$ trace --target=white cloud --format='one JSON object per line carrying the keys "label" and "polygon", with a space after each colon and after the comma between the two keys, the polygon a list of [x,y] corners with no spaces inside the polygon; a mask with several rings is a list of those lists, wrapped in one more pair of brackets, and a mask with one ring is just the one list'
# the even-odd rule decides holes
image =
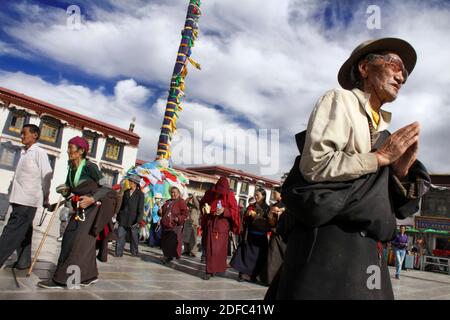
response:
{"label": "white cloud", "polygon": [[0,40],[0,56],[12,56],[24,58],[28,59],[32,58],[27,54],[15,48],[10,44],[7,43]]}
{"label": "white cloud", "polygon": [[127,80],[123,80],[118,82],[115,87],[114,91],[116,100],[117,100],[117,104],[123,107],[129,107],[127,106],[135,107],[142,106],[149,97],[151,93],[148,89],[142,86],[138,86],[134,79],[129,79]]}
{"label": "white cloud", "polygon": [[[0,85],[35,98],[40,99],[96,119],[107,122],[122,128],[127,128],[132,118],[136,116],[136,126],[135,131],[141,138],[138,157],[147,160],[154,159],[161,125],[165,108],[165,98],[161,97],[150,108],[146,104],[151,92],[147,89],[139,85],[132,79],[118,81],[114,90],[114,95],[108,95],[101,89],[92,90],[86,87],[72,84],[67,81],[63,81],[57,84],[50,83],[37,76],[34,76],[20,72],[15,73],[0,71]],[[183,120],[178,123],[180,131],[178,138],[188,138],[180,136],[183,131],[191,135],[192,140],[187,139],[181,140],[181,143],[174,143],[174,150],[177,154],[176,148],[188,148],[192,150],[194,141],[202,143],[204,133],[218,128],[218,135],[211,138],[212,142],[220,143],[221,133],[226,132],[243,136],[246,130],[235,123],[227,122],[227,118],[217,110],[199,103],[193,103],[185,102],[183,106],[182,116]],[[189,166],[193,165],[195,161],[193,157],[185,159],[177,158],[173,159],[178,165]],[[199,136],[194,134],[194,121],[201,121],[202,131]],[[211,143],[203,140],[204,147]],[[254,165],[252,171],[259,170]],[[266,152],[266,148],[261,151]]]}
{"label": "white cloud", "polygon": [[92,90],[86,87],[79,85],[75,85],[65,81],[55,84],[48,82],[37,76],[30,75],[20,72],[15,73],[7,72],[0,72],[0,86],[8,88],[38,99],[46,101],[59,106],[82,114],[92,118],[107,122],[122,128],[127,129],[129,124],[134,116],[137,118],[136,131],[141,137],[142,155],[145,155],[149,148],[149,143],[157,140],[149,141],[149,137],[154,137],[159,131],[156,123],[160,121],[160,118],[152,117],[144,107],[146,101],[150,94],[149,90],[141,86],[137,85],[133,79],[118,81],[115,87],[115,95],[108,95],[101,89]]}
{"label": "white cloud", "polygon": [[[397,101],[386,107],[394,113],[393,130],[418,119],[422,124],[421,158],[432,171],[450,172],[449,151],[445,148],[436,148],[436,141],[444,145],[450,134],[446,124],[450,119],[448,114],[450,75],[444,68],[449,65],[449,46],[447,33],[450,28],[450,10],[438,2],[406,1],[369,1],[356,5],[352,2],[338,1],[287,0],[273,1],[247,0],[237,4],[229,1],[209,0],[202,3],[204,15],[200,18],[200,38],[193,50],[193,55],[202,65],[202,71],[190,70],[186,84],[186,94],[190,101],[181,115],[180,125],[189,127],[193,120],[206,119],[204,123],[230,129],[243,128],[235,117],[245,117],[256,128],[280,128],[281,140],[281,172],[288,170],[297,152],[293,135],[304,129],[314,103],[324,91],[337,86],[336,74],[341,64],[357,44],[369,38],[392,36],[404,38],[412,43],[418,54],[417,66]],[[122,2],[110,0],[107,10],[82,0],[82,9],[90,20],[84,20],[81,30],[70,30],[65,26],[66,12],[59,9],[43,10],[21,3],[21,11],[31,13],[29,19],[6,27],[5,31],[22,44],[21,48],[31,51],[58,62],[70,65],[89,74],[109,79],[130,78],[153,87],[166,89],[172,71],[186,10],[186,1],[132,1]],[[76,106],[76,96],[68,92],[81,92],[98,100],[118,106],[117,114],[130,106],[143,113],[143,117],[149,117],[142,104],[149,93],[130,79],[117,83],[114,97],[106,97],[98,90],[91,91],[70,84],[55,87],[61,91],[61,99],[70,96],[72,105]],[[366,26],[366,6],[379,2],[381,10],[382,30],[368,30]],[[161,123],[165,97],[158,104],[161,114],[151,113],[151,124],[156,137],[146,137],[145,147],[154,146]],[[346,24],[343,19],[351,5],[353,18]],[[328,19],[324,13],[327,8],[334,12]],[[212,109],[216,104],[224,107],[223,112]],[[332,21],[333,28],[326,27]]]}

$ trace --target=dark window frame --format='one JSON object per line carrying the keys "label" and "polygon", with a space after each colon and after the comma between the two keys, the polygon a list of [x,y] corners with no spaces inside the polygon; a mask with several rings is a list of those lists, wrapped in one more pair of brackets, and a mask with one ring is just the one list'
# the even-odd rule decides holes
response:
{"label": "dark window frame", "polygon": [[273,189],[270,189],[270,201],[276,201],[275,198],[275,193]]}
{"label": "dark window frame", "polygon": [[[64,125],[57,119],[52,117],[46,116],[45,116],[41,119],[40,123],[39,128],[41,132],[41,135],[38,141],[43,144],[54,147],[61,148],[63,131]],[[57,137],[55,142],[51,142],[43,140],[42,137],[42,131],[43,125],[46,123],[52,125],[58,126],[58,130]]]}
{"label": "dark window frame", "polygon": [[[91,131],[87,130],[83,130],[82,136],[84,137],[82,138],[90,137],[88,138],[93,138],[93,145],[89,152],[87,156],[94,159],[96,158],[98,146],[98,142],[100,135]],[[105,147],[106,149],[106,145],[105,143]]]}
{"label": "dark window frame", "polygon": [[[125,144],[120,142],[117,140],[113,138],[107,138],[105,144],[102,156],[102,160],[105,161],[122,165],[124,150]],[[112,143],[116,144],[120,146],[119,155],[118,159],[117,160],[111,159],[106,157],[106,152],[108,143]]]}
{"label": "dark window frame", "polygon": [[25,116],[24,124],[23,125],[29,124],[30,117],[31,115],[25,111],[23,110],[14,109],[10,109],[8,115],[5,125],[3,129],[3,133],[12,136],[19,137],[21,136],[21,132],[17,132],[9,130],[13,117],[16,114],[21,114]]}
{"label": "dark window frame", "polygon": [[243,201],[243,207],[245,208],[247,207],[248,199],[249,198],[239,197],[238,206],[240,205],[241,201]]}
{"label": "dark window frame", "polygon": [[[234,194],[235,193],[237,192],[238,180],[236,178],[229,178],[230,182],[230,189],[233,190]],[[234,182],[234,187],[231,187],[232,181]]]}
{"label": "dark window frame", "polygon": [[118,170],[114,170],[108,169],[102,168],[104,169],[101,169],[102,174],[110,174],[114,175],[112,186],[118,183],[119,172]]}
{"label": "dark window frame", "polygon": [[19,160],[20,159],[20,155],[21,147],[13,145],[10,141],[8,141],[0,144],[0,160],[1,158],[5,148],[12,150],[15,150],[15,155],[13,163],[13,165],[11,166],[6,165],[2,163],[0,163],[0,168],[3,169],[11,171],[15,171],[16,168]]}
{"label": "dark window frame", "polygon": [[52,179],[54,174],[57,158],[57,157],[51,154],[48,154],[47,152],[47,154],[51,168],[52,168]]}
{"label": "dark window frame", "polygon": [[[245,181],[242,181],[241,183],[240,192],[238,192],[242,195],[247,195],[248,197],[249,193],[249,186],[250,186],[249,182]],[[244,184],[247,186],[246,191],[243,191],[243,188]]]}

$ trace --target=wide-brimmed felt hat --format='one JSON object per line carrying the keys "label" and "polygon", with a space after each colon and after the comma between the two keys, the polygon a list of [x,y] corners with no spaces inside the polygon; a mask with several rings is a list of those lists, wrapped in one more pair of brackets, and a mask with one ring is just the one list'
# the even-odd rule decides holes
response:
{"label": "wide-brimmed felt hat", "polygon": [[407,41],[397,38],[382,38],[380,39],[374,39],[365,41],[356,47],[348,58],[341,67],[338,73],[338,80],[340,85],[345,89],[350,90],[354,88],[354,84],[352,83],[351,74],[352,66],[359,62],[359,60],[366,56],[367,54],[388,51],[393,52],[400,56],[406,69],[410,75],[413,70],[417,59],[417,55],[415,49]]}
{"label": "wide-brimmed felt hat", "polygon": [[127,178],[130,181],[134,182],[139,185],[141,181],[141,177],[137,175],[132,175]]}

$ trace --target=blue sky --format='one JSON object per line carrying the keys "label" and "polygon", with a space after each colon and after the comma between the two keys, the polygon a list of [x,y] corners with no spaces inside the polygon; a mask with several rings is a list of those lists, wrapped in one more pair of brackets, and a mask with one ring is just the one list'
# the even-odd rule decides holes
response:
{"label": "blue sky", "polygon": [[[391,131],[416,120],[421,121],[423,129],[420,155],[432,172],[450,172],[450,152],[444,148],[435,148],[436,142],[445,145],[450,133],[447,123],[450,119],[448,115],[450,74],[442,72],[450,67],[448,32],[450,28],[450,1],[398,1],[290,0],[268,1],[248,0],[237,3],[233,1],[206,0],[201,3],[204,13],[200,20],[200,38],[193,50],[193,57],[202,64],[202,71],[190,69],[186,82],[186,96],[179,122],[180,129],[192,130],[194,121],[202,121],[205,128],[218,128],[244,134],[247,129],[280,129],[279,171],[269,176],[276,178],[289,169],[297,153],[293,137],[295,133],[304,130],[314,104],[325,91],[338,86],[336,76],[338,69],[356,45],[367,39],[388,36],[401,37],[411,42],[416,49],[419,59],[416,69],[397,100],[385,108],[395,114]],[[76,1],[2,1],[0,33],[0,85],[126,128],[133,116],[137,117],[136,132],[142,136],[139,158],[153,159],[169,82],[185,18],[187,0],[149,1],[134,0]],[[66,8],[72,4],[80,6],[82,17],[81,30],[69,30],[66,26]],[[381,29],[368,29],[366,23],[368,16],[366,10],[369,5],[378,5],[381,11]],[[244,170],[260,173],[257,165],[236,165]]]}

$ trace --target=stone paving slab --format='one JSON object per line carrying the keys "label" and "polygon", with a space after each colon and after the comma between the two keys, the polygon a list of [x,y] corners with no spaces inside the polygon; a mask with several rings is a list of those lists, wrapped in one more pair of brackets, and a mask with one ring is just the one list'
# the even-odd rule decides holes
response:
{"label": "stone paving slab", "polygon": [[399,281],[394,278],[395,273],[395,269],[390,267],[391,280],[395,298],[399,300],[424,300],[445,299],[446,296],[450,300],[450,276],[444,274],[431,272],[427,272],[414,270],[402,271]]}
{"label": "stone paving slab", "polygon": [[68,290],[49,291],[48,291],[22,293],[16,292],[0,292],[0,300],[89,300],[100,299],[92,294],[88,292],[84,291],[80,291],[74,294]]}
{"label": "stone paving slab", "polygon": [[[99,274],[99,282],[92,287],[75,290],[49,290],[38,288],[36,285],[39,281],[50,277],[55,267],[60,249],[60,243],[56,241],[56,236],[50,235],[47,240],[33,272],[30,277],[26,277],[26,271],[16,271],[16,275],[20,288],[16,287],[11,268],[0,269],[0,300],[32,299],[44,300],[67,299],[79,300],[126,299],[149,300],[157,299],[164,300],[256,300],[263,299],[268,288],[257,284],[237,281],[237,271],[229,269],[223,274],[212,278],[208,281],[203,280],[204,270],[204,265],[199,258],[183,257],[179,260],[175,260],[169,265],[163,265],[160,260],[162,254],[161,250],[140,245],[140,257],[132,257],[127,249],[123,257],[119,258],[109,255],[107,263],[98,262]],[[429,299],[450,300],[450,275],[412,270],[402,272],[400,280],[394,279],[395,268],[390,268],[395,298],[400,300],[411,299]],[[37,248],[43,232],[36,230],[33,237],[33,253]],[[4,225],[0,221],[0,231]],[[13,258],[6,264],[12,264]],[[114,249],[111,245],[110,252]]]}

